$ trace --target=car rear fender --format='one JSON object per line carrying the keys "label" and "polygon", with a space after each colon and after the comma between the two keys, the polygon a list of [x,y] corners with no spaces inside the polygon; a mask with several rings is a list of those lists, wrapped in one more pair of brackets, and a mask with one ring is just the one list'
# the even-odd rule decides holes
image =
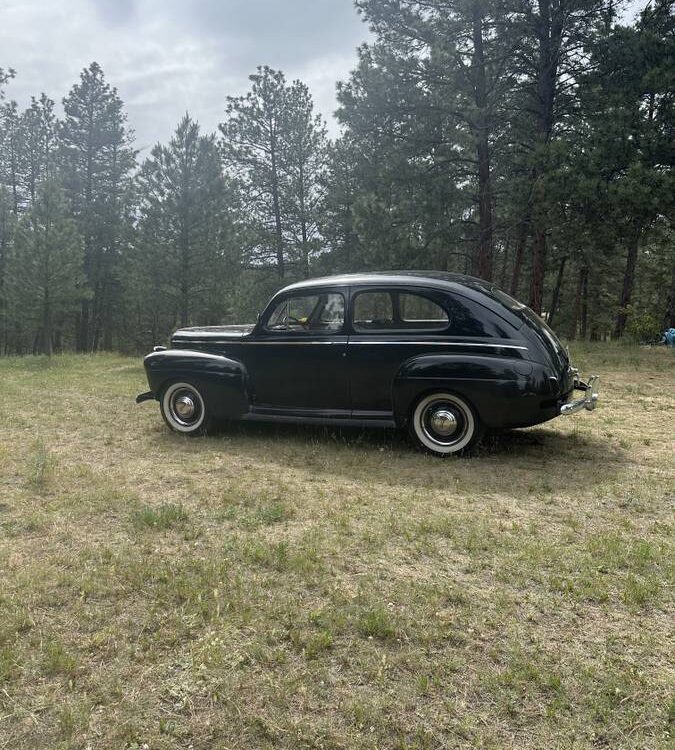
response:
{"label": "car rear fender", "polygon": [[508,356],[489,356],[444,353],[418,356],[404,362],[398,372],[393,385],[394,416],[398,424],[406,425],[413,406],[423,395],[434,391],[445,390],[461,396],[473,406],[482,423],[491,428],[498,428],[512,423],[524,404],[523,399],[536,398],[552,393],[552,386],[548,379],[545,368],[530,361]]}
{"label": "car rear fender", "polygon": [[244,364],[236,359],[206,352],[180,349],[171,349],[163,351],[157,351],[145,356],[144,365],[152,397],[159,400],[164,389],[169,383],[183,380],[200,387],[210,409],[216,418],[237,418],[248,412],[250,405],[248,372]]}

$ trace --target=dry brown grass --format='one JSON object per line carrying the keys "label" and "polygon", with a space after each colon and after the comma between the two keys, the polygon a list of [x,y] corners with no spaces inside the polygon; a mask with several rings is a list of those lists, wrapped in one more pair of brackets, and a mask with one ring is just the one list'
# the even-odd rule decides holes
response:
{"label": "dry brown grass", "polygon": [[441,461],[416,453],[396,433],[239,426],[212,438],[190,440],[168,433],[152,403],[136,407],[132,397],[145,387],[139,361],[109,356],[0,361],[0,748],[351,748],[666,748],[672,740],[675,715],[673,649],[673,540],[675,375],[673,351],[604,346],[576,351],[577,359],[602,374],[603,402],[598,411],[492,439],[474,458]]}

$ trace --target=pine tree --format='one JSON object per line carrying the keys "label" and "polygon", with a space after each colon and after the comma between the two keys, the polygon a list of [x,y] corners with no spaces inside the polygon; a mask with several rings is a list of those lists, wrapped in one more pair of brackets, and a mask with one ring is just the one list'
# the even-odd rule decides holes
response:
{"label": "pine tree", "polygon": [[12,212],[16,217],[25,207],[25,203],[21,188],[20,169],[20,154],[22,138],[18,105],[14,100],[0,104],[0,183],[5,185],[10,194]]}
{"label": "pine tree", "polygon": [[335,180],[330,183],[327,203],[329,207],[349,195],[349,216],[343,215],[350,227],[349,232],[360,249],[360,257],[353,262],[360,268],[399,268],[430,267],[469,271],[472,253],[467,243],[462,243],[464,225],[459,220],[471,204],[471,198],[464,193],[469,181],[463,149],[466,139],[453,116],[431,101],[439,95],[407,72],[405,62],[383,42],[359,49],[359,64],[348,82],[338,86],[339,109],[337,115],[346,129],[341,144],[334,152],[341,160],[346,159],[346,172],[336,163],[331,170],[348,176],[350,185],[346,191]]}
{"label": "pine tree", "polygon": [[7,124],[5,120],[5,106],[3,102],[5,95],[5,85],[14,77],[15,73],[12,69],[6,70],[0,67],[0,355],[7,353],[9,345],[8,338],[8,325],[7,321],[8,305],[6,297],[6,282],[7,266],[10,249],[12,245],[14,220],[12,213],[12,204],[6,181],[7,171]]}
{"label": "pine tree", "polygon": [[5,92],[5,86],[15,75],[15,71],[11,68],[6,70],[0,67],[0,101],[4,100]]}
{"label": "pine tree", "polygon": [[255,245],[251,259],[254,263],[267,263],[274,258],[279,277],[284,278],[287,258],[282,215],[283,170],[282,157],[286,112],[286,81],[283,73],[265,66],[258,68],[257,73],[249,77],[252,83],[251,90],[244,96],[227,98],[226,121],[220,125],[222,136],[221,146],[225,165],[239,181],[246,199],[245,210],[251,220]]}
{"label": "pine tree", "polygon": [[8,263],[8,296],[15,327],[33,333],[32,353],[52,354],[56,332],[63,329],[67,319],[78,307],[83,291],[82,261],[83,257],[82,241],[61,188],[55,182],[47,181],[38,188],[33,206],[21,219],[17,228],[13,251]]}
{"label": "pine tree", "polygon": [[[591,237],[588,243],[593,249],[593,257],[602,257],[613,286],[603,285],[607,308],[614,316],[612,331],[615,337],[622,337],[634,307],[634,296],[642,254],[649,258],[660,257],[665,268],[664,285],[669,283],[668,243],[659,240],[675,206],[675,184],[672,171],[674,156],[672,129],[675,77],[673,33],[675,18],[665,10],[667,3],[657,3],[644,12],[634,28],[617,26],[594,41],[589,69],[580,79],[583,123],[577,142],[572,144],[570,161],[576,181],[565,186],[565,192],[574,197],[576,227]],[[643,284],[643,304],[649,300],[648,288]],[[653,310],[655,319],[662,318],[663,310]],[[601,311],[592,311],[592,318],[598,318]],[[569,331],[576,328],[573,320]]]}
{"label": "pine tree", "polygon": [[84,242],[84,271],[91,293],[90,298],[84,299],[78,320],[76,336],[78,352],[112,348],[116,316],[121,302],[119,277],[125,237],[130,175],[135,163],[135,153],[131,147],[132,135],[127,127],[122,102],[114,89],[106,82],[100,66],[94,62],[81,73],[80,80],[63,101],[65,118],[59,130],[60,154],[66,192],[71,202]]}
{"label": "pine tree", "polygon": [[319,260],[321,267],[326,274],[332,271],[345,272],[359,270],[366,254],[360,244],[361,238],[357,228],[357,204],[360,192],[360,181],[355,168],[358,163],[356,148],[346,135],[329,146],[326,158],[326,170],[323,176],[323,190],[324,198],[322,206],[321,228],[328,250]]}
{"label": "pine tree", "polygon": [[142,166],[138,182],[140,202],[140,218],[133,270],[136,292],[136,307],[145,325],[149,324],[154,336],[164,335],[177,324],[185,327],[192,321],[203,323],[220,323],[227,314],[227,292],[236,274],[236,230],[232,216],[233,191],[223,176],[215,137],[200,135],[199,125],[186,115],[179,124],[168,146],[157,145]]}
{"label": "pine tree", "polygon": [[14,229],[16,220],[12,210],[11,196],[5,186],[0,184],[0,355],[8,354],[10,345],[9,337],[9,303],[7,297],[7,283],[9,258],[13,245]]}
{"label": "pine tree", "polygon": [[19,173],[24,194],[30,203],[34,203],[38,185],[43,181],[53,179],[55,170],[56,148],[56,118],[54,112],[54,102],[43,93],[39,99],[32,97],[31,104],[22,114],[19,125],[20,131],[20,143],[18,151]]}
{"label": "pine tree", "polygon": [[[464,224],[471,244],[470,269],[473,274],[489,279],[493,277],[495,246],[495,150],[504,127],[500,106],[517,81],[509,64],[516,42],[506,31],[505,13],[501,3],[485,0],[360,0],[357,4],[377,35],[377,41],[366,53],[362,52],[360,70],[368,61],[372,67],[370,74],[360,73],[363,95],[383,103],[389,118],[384,133],[388,141],[399,141],[398,147],[407,145],[412,159],[416,160],[421,179],[428,179],[432,172],[445,173],[446,178],[464,186],[466,202]],[[381,71],[389,71],[385,94],[372,85]],[[349,124],[349,88],[342,88],[343,119]],[[351,83],[359,85],[356,73]]]}
{"label": "pine tree", "polygon": [[321,250],[321,240],[319,231],[321,203],[323,196],[323,181],[327,152],[326,128],[321,116],[314,114],[312,98],[306,85],[299,81],[294,81],[287,89],[286,125],[281,151],[281,163],[286,178],[282,206],[291,246],[289,253],[291,262],[296,266],[300,274],[306,277],[310,275],[311,262]]}
{"label": "pine tree", "polygon": [[514,276],[514,287],[521,272],[521,260],[528,234],[532,237],[529,295],[529,305],[540,314],[543,308],[550,237],[560,210],[556,176],[559,165],[559,157],[566,149],[558,147],[578,105],[578,77],[588,64],[587,48],[603,23],[612,23],[612,0],[516,0],[510,5],[507,17],[512,37],[520,39],[510,63],[519,83],[510,102],[512,141],[515,145],[511,158],[526,185],[519,190],[525,197],[518,222],[522,232]]}
{"label": "pine tree", "polygon": [[312,98],[305,84],[299,81],[288,84],[283,73],[264,66],[250,77],[252,88],[244,97],[228,97],[225,122],[220,125],[222,154],[225,167],[238,181],[241,195],[245,197],[244,210],[248,217],[249,234],[252,246],[248,258],[249,265],[259,268],[273,263],[280,278],[285,277],[289,266],[299,275],[308,275],[312,257],[320,248],[318,225],[322,173],[326,150],[326,131],[322,118],[314,114]]}

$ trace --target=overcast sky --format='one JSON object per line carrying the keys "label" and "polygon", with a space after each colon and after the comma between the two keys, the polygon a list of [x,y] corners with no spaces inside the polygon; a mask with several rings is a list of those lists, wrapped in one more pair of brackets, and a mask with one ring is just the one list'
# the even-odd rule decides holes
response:
{"label": "overcast sky", "polygon": [[[15,68],[18,77],[8,86],[7,95],[25,106],[32,94],[46,93],[58,103],[77,80],[81,69],[95,59],[102,67],[109,82],[117,87],[137,137],[137,147],[144,152],[156,142],[167,140],[181,116],[187,109],[206,131],[214,131],[223,114],[226,95],[242,94],[248,87],[247,76],[264,63],[284,71],[289,79],[299,78],[308,83],[318,109],[328,119],[332,133],[336,128],[331,116],[336,106],[335,81],[346,78],[356,62],[356,47],[368,38],[368,29],[354,10],[352,0],[0,0],[0,67]],[[629,0],[632,6],[644,6],[644,0]]]}
{"label": "overcast sky", "polygon": [[247,76],[264,63],[284,71],[289,79],[300,78],[309,85],[318,109],[329,119],[336,106],[335,81],[346,77],[355,63],[357,46],[368,38],[368,29],[354,10],[352,0],[0,0],[0,67],[13,67],[18,74],[5,93],[24,106],[32,95],[44,91],[58,103],[78,78],[80,70],[95,59],[102,67],[109,82],[117,87],[142,150],[168,138],[186,109],[210,132],[223,118],[226,95],[243,93],[248,87]]}

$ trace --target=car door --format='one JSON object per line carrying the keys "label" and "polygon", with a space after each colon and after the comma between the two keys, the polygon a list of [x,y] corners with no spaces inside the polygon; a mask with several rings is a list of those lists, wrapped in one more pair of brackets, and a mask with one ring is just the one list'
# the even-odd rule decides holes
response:
{"label": "car door", "polygon": [[276,301],[272,309],[265,313],[254,341],[247,345],[246,358],[251,382],[254,410],[258,412],[266,411],[309,416],[348,416],[350,408],[349,397],[349,383],[346,371],[347,336],[345,330],[346,290],[327,287],[327,289],[306,289],[288,294]]}
{"label": "car door", "polygon": [[411,357],[426,351],[436,351],[445,344],[449,320],[448,314],[443,305],[443,295],[436,292],[404,287],[365,287],[352,290],[348,357],[350,370],[352,414],[354,418],[390,418],[393,412],[393,383],[401,364]]}

